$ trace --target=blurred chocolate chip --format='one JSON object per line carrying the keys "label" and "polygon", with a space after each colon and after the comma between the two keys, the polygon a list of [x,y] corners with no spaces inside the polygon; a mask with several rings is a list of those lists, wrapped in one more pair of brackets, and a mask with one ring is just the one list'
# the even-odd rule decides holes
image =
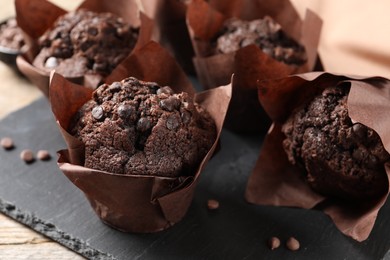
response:
{"label": "blurred chocolate chip", "polygon": [[240,43],[241,48],[242,48],[255,43],[254,40],[255,39],[249,38],[244,38]]}
{"label": "blurred chocolate chip", "polygon": [[184,109],[181,113],[182,122],[185,124],[188,124],[190,122],[191,118],[191,113],[185,110]]}
{"label": "blurred chocolate chip", "polygon": [[360,148],[355,149],[352,154],[352,156],[355,160],[360,161],[364,159],[367,155],[367,151],[363,148],[359,147]]}
{"label": "blurred chocolate chip", "polygon": [[3,137],[5,138],[2,138],[0,142],[2,147],[7,150],[10,150],[14,148],[14,144],[12,139],[8,137]]}
{"label": "blurred chocolate chip", "polygon": [[178,109],[180,106],[180,100],[175,97],[171,96],[167,98],[160,101],[159,104],[161,108],[167,111],[168,111],[172,112],[174,109]]}
{"label": "blurred chocolate chip", "polygon": [[45,67],[48,68],[53,68],[57,67],[59,63],[58,62],[57,58],[53,57],[49,57],[46,61],[45,63]]}
{"label": "blurred chocolate chip", "polygon": [[20,154],[20,158],[26,162],[26,163],[30,163],[34,161],[34,156],[32,151],[28,149],[23,150]]}
{"label": "blurred chocolate chip", "polygon": [[87,33],[88,31],[88,34],[95,36],[98,34],[98,29],[94,27],[89,27]]}
{"label": "blurred chocolate chip", "polygon": [[137,130],[141,132],[145,132],[146,131],[151,127],[151,123],[149,119],[145,117],[142,117],[138,120],[137,125]]}
{"label": "blurred chocolate chip", "polygon": [[209,199],[207,202],[207,206],[209,210],[215,210],[219,208],[219,201],[218,201],[214,199]]}
{"label": "blurred chocolate chip", "polygon": [[104,112],[103,108],[101,106],[97,106],[93,108],[92,111],[92,116],[97,120],[99,120],[103,118]]}
{"label": "blurred chocolate chip", "polygon": [[296,251],[299,250],[300,246],[300,245],[299,241],[295,238],[294,237],[290,237],[286,242],[286,245],[288,249],[292,251]]}
{"label": "blurred chocolate chip", "polygon": [[135,111],[133,107],[130,105],[126,104],[122,104],[118,107],[117,111],[118,111],[119,118],[120,117],[123,119],[130,117],[133,112]]}
{"label": "blurred chocolate chip", "polygon": [[95,62],[93,65],[93,70],[98,71],[105,71],[107,67],[107,63],[103,61],[104,62]]}
{"label": "blurred chocolate chip", "polygon": [[370,155],[367,162],[368,162],[368,167],[372,169],[376,169],[378,167],[378,163],[379,161],[377,157],[373,155]]}
{"label": "blurred chocolate chip", "polygon": [[147,85],[152,92],[153,93],[157,93],[157,92],[160,88],[158,84],[154,82],[148,82]]}
{"label": "blurred chocolate chip", "polygon": [[139,82],[136,78],[132,77],[131,77],[124,79],[124,82],[127,83],[138,83]]}
{"label": "blurred chocolate chip", "polygon": [[120,82],[114,82],[110,85],[109,85],[108,89],[112,92],[120,91],[121,90],[121,86],[122,86]]}
{"label": "blurred chocolate chip", "polygon": [[121,27],[120,27],[116,29],[116,35],[120,37],[126,35],[126,33],[129,31],[125,29],[127,28]]}
{"label": "blurred chocolate chip", "polygon": [[281,243],[279,238],[277,237],[271,237],[268,241],[268,245],[271,250],[273,250],[279,248]]}
{"label": "blurred chocolate chip", "polygon": [[271,48],[265,47],[261,49],[263,50],[262,51],[266,54],[270,56],[272,56],[273,52],[273,50]]}
{"label": "blurred chocolate chip", "polygon": [[50,153],[46,150],[39,150],[37,153],[37,157],[40,161],[41,160],[45,161],[50,159],[51,157]]}
{"label": "blurred chocolate chip", "polygon": [[165,94],[172,94],[174,93],[172,89],[168,86],[163,86],[165,87],[162,87],[157,90],[157,94],[159,95],[164,93]]}
{"label": "blurred chocolate chip", "polygon": [[170,115],[167,119],[166,123],[166,127],[170,130],[174,130],[178,128],[180,124],[179,120],[181,119],[177,118],[176,114],[174,114]]}
{"label": "blurred chocolate chip", "polygon": [[358,123],[357,123],[352,126],[352,128],[353,132],[360,138],[364,138],[366,135],[366,128],[362,125]]}

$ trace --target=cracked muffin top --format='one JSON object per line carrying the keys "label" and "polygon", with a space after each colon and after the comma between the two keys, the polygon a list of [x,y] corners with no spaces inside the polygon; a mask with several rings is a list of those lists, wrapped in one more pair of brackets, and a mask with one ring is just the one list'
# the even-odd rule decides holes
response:
{"label": "cracked muffin top", "polygon": [[103,84],[93,92],[93,99],[86,103],[74,117],[71,126],[70,133],[82,141],[85,145],[85,167],[91,168],[118,174],[147,175],[173,177],[191,175],[210,149],[216,138],[216,126],[210,115],[185,92],[175,94],[171,88],[167,86],[161,87],[155,83],[141,81],[134,78],[128,78],[119,82],[115,82],[110,85]]}

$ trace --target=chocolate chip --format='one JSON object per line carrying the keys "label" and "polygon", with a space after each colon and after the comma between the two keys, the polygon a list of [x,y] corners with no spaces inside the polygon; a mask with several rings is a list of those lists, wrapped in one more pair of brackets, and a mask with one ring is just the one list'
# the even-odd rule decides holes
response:
{"label": "chocolate chip", "polygon": [[167,98],[160,101],[159,104],[161,108],[167,111],[168,111],[172,112],[174,109],[178,109],[180,106],[180,100],[175,97],[171,96]]}
{"label": "chocolate chip", "polygon": [[20,154],[20,158],[26,162],[26,163],[30,163],[34,161],[34,156],[32,151],[28,149],[23,150]]}
{"label": "chocolate chip", "polygon": [[122,104],[118,107],[117,111],[118,111],[119,118],[120,116],[123,119],[129,118],[131,115],[135,110],[131,105],[126,104]]}
{"label": "chocolate chip", "polygon": [[116,34],[120,37],[126,35],[126,33],[129,31],[125,29],[126,28],[120,27],[116,29]]}
{"label": "chocolate chip", "polygon": [[145,117],[142,117],[138,120],[137,125],[137,130],[141,132],[145,132],[146,131],[151,127],[151,123],[149,119]]}
{"label": "chocolate chip", "polygon": [[114,82],[110,85],[109,85],[108,89],[112,92],[116,92],[121,90],[121,86],[122,86],[120,82]]}
{"label": "chocolate chip", "polygon": [[154,82],[148,82],[147,85],[151,91],[153,93],[157,93],[157,92],[160,88],[158,84]]}
{"label": "chocolate chip", "polygon": [[170,130],[174,130],[178,128],[180,124],[179,120],[175,114],[170,115],[167,119],[166,123],[166,127]]}
{"label": "chocolate chip", "polygon": [[50,153],[46,150],[39,150],[37,153],[37,157],[40,161],[41,160],[45,161],[50,159],[51,157]]}
{"label": "chocolate chip", "polygon": [[54,68],[58,66],[59,64],[57,58],[53,57],[49,57],[46,61],[45,63],[45,67],[48,68]]}
{"label": "chocolate chip", "polygon": [[3,137],[5,138],[2,138],[0,142],[2,147],[7,150],[10,150],[14,148],[14,144],[12,139],[8,137]]}
{"label": "chocolate chip", "polygon": [[97,120],[99,120],[103,118],[104,112],[103,108],[101,106],[97,106],[93,108],[92,111],[92,116]]}
{"label": "chocolate chip", "polygon": [[268,241],[268,245],[271,250],[273,250],[279,248],[281,243],[279,238],[277,237],[271,237]]}
{"label": "chocolate chip", "polygon": [[218,201],[213,199],[209,199],[207,202],[207,206],[209,210],[215,210],[219,208],[219,203]]}
{"label": "chocolate chip", "polygon": [[168,86],[164,86],[164,87],[159,88],[156,93],[159,95],[164,93],[165,94],[172,94],[174,93],[172,89]]}
{"label": "chocolate chip", "polygon": [[137,79],[133,77],[130,77],[123,80],[125,81],[123,82],[128,83],[139,83],[138,79]]}
{"label": "chocolate chip", "polygon": [[271,48],[265,47],[261,49],[263,50],[262,51],[266,54],[270,56],[272,56],[273,52],[273,50]]}
{"label": "chocolate chip", "polygon": [[360,138],[364,138],[366,135],[366,128],[361,124],[357,123],[352,126],[352,128],[353,132]]}
{"label": "chocolate chip", "polygon": [[182,122],[185,124],[188,124],[190,122],[191,118],[191,113],[185,110],[184,109],[181,113]]}
{"label": "chocolate chip", "polygon": [[254,40],[255,39],[248,38],[244,38],[240,43],[241,48],[242,48],[255,43]]}
{"label": "chocolate chip", "polygon": [[296,251],[299,250],[300,246],[300,245],[299,241],[295,238],[294,237],[290,237],[286,242],[286,245],[288,249],[292,251]]}
{"label": "chocolate chip", "polygon": [[103,61],[104,62],[95,62],[93,65],[93,70],[96,71],[102,71],[106,70],[107,67],[107,63]]}

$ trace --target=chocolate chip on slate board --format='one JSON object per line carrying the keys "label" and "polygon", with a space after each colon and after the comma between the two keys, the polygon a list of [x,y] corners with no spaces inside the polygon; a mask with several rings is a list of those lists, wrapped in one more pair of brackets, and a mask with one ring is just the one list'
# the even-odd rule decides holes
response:
{"label": "chocolate chip on slate board", "polygon": [[281,243],[279,238],[277,237],[271,237],[268,241],[268,245],[271,250],[273,250],[279,248]]}
{"label": "chocolate chip on slate board", "polygon": [[51,157],[50,153],[46,150],[39,150],[37,153],[37,157],[40,161],[41,160],[45,161],[50,159]]}
{"label": "chocolate chip on slate board", "polygon": [[24,149],[20,154],[20,158],[26,162],[26,163],[30,163],[34,161],[34,155],[32,151],[28,149]]}
{"label": "chocolate chip on slate board", "polygon": [[12,139],[8,137],[3,137],[5,138],[2,138],[0,142],[2,147],[7,150],[10,150],[14,148],[14,144]]}
{"label": "chocolate chip on slate board", "polygon": [[290,237],[286,242],[286,245],[288,249],[292,251],[296,251],[299,250],[300,246],[300,242],[295,238],[294,237]]}
{"label": "chocolate chip on slate board", "polygon": [[207,202],[207,205],[208,209],[213,210],[215,210],[219,208],[219,203],[218,201],[213,199],[209,199]]}

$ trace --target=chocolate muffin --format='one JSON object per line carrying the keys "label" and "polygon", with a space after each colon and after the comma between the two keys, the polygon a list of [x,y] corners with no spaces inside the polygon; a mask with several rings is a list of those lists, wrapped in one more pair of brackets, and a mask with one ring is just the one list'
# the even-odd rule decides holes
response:
{"label": "chocolate muffin", "polygon": [[140,81],[134,78],[128,78],[119,82],[115,82],[110,85],[103,84],[93,92],[93,99],[86,103],[74,117],[70,133],[82,141],[85,145],[85,167],[96,169],[118,174],[147,175],[171,177],[183,176],[192,174],[211,147],[216,137],[216,130],[214,122],[209,114],[204,109],[194,102],[190,96],[184,92],[175,95],[169,86],[160,87],[157,83]]}
{"label": "chocolate muffin", "polygon": [[285,150],[291,163],[303,166],[306,170],[306,179],[310,186],[316,191],[324,195],[350,200],[375,198],[386,193],[388,188],[388,183],[384,164],[390,160],[390,156],[385,149],[377,133],[365,125],[358,123],[354,123],[348,115],[347,100],[349,88],[340,88],[332,87],[326,89],[308,104],[293,113],[283,126],[282,130],[286,137],[283,144]]}
{"label": "chocolate muffin", "polygon": [[12,50],[16,52],[21,52],[24,50],[22,50],[25,45],[24,39],[23,36],[22,31],[18,26],[15,18],[11,18],[6,21],[0,25],[0,47],[3,47]]}
{"label": "chocolate muffin", "polygon": [[70,12],[57,19],[52,28],[39,38],[40,51],[34,60],[33,65],[46,71],[50,71],[54,69],[59,73],[66,77],[80,77],[86,74],[97,74],[103,76],[107,76],[123,59],[129,55],[136,43],[138,35],[138,28],[133,28],[119,17],[110,13],[97,13],[81,9],[76,11]]}
{"label": "chocolate muffin", "polygon": [[281,62],[291,65],[301,65],[305,63],[307,59],[304,47],[299,44],[283,32],[281,26],[268,16],[263,17],[265,18],[251,21],[245,21],[233,18],[226,20],[220,35],[216,41],[216,53],[231,53],[251,44],[255,44],[266,54]]}

